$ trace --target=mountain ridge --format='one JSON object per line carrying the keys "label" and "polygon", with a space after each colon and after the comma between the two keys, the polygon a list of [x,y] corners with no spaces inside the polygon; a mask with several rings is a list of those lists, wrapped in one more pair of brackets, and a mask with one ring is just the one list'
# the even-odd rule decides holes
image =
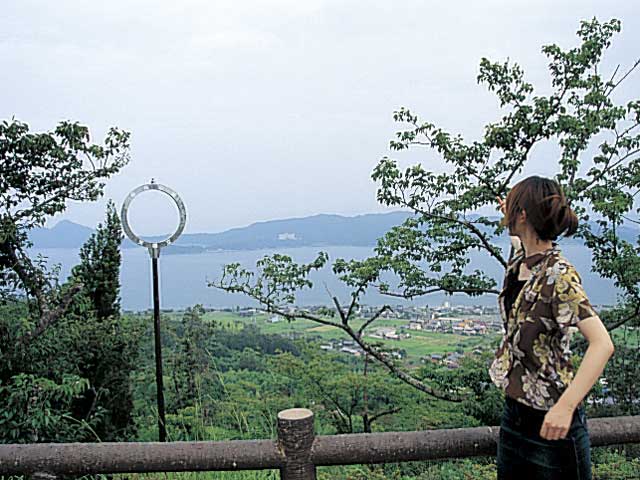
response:
{"label": "mountain ridge", "polygon": [[[368,213],[351,216],[322,213],[304,217],[296,217],[255,222],[243,227],[235,227],[218,233],[193,233],[181,235],[175,243],[165,249],[166,253],[201,253],[207,251],[234,250],[252,250],[274,248],[286,248],[308,246],[374,246],[377,240],[393,227],[402,224],[412,213],[404,211]],[[67,220],[62,220],[51,228],[41,227],[32,230],[29,236],[35,248],[80,248],[93,232],[92,228]],[[640,231],[624,225],[620,231],[622,238],[635,240]],[[156,235],[143,237],[148,241],[162,241],[167,236]],[[138,246],[125,237],[123,241],[123,249]],[[568,238],[562,242],[578,242],[581,240]],[[476,218],[481,215],[473,214],[468,218]],[[498,219],[496,215],[487,218]]]}

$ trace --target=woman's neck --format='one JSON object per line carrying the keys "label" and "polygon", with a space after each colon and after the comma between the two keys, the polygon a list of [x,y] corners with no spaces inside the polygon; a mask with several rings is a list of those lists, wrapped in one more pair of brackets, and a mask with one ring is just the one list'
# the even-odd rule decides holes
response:
{"label": "woman's neck", "polygon": [[537,237],[531,236],[522,236],[525,238],[521,238],[522,245],[525,253],[525,257],[528,257],[540,252],[546,251],[553,247],[553,244],[551,240],[539,240],[536,242]]}

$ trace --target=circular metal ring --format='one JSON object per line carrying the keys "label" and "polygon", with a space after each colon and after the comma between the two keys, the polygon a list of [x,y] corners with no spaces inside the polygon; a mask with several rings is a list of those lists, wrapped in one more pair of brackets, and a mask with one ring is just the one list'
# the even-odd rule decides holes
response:
{"label": "circular metal ring", "polygon": [[[134,242],[140,245],[156,251],[173,243],[180,235],[183,231],[186,224],[186,209],[183,202],[175,191],[164,185],[155,183],[152,179],[151,183],[145,184],[138,187],[129,193],[123,204],[121,212],[121,218],[123,229],[127,236]],[[177,230],[171,236],[164,240],[159,242],[148,242],[142,239],[135,234],[130,227],[128,220],[128,210],[131,203],[138,194],[152,190],[160,191],[168,195],[175,203],[178,209],[180,221]]]}

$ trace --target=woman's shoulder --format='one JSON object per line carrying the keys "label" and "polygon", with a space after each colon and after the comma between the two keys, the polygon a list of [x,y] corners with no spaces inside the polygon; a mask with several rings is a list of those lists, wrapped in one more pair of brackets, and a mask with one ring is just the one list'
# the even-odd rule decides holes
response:
{"label": "woman's shoulder", "polygon": [[547,287],[542,289],[549,295],[553,295],[571,288],[575,288],[583,283],[581,277],[573,263],[561,253],[559,249],[548,256],[547,260],[540,272],[542,279],[542,285]]}
{"label": "woman's shoulder", "polygon": [[546,274],[552,276],[557,276],[560,274],[565,274],[568,272],[572,274],[577,274],[577,270],[571,261],[563,255],[562,251],[558,248],[555,248],[548,257],[546,264],[544,269]]}

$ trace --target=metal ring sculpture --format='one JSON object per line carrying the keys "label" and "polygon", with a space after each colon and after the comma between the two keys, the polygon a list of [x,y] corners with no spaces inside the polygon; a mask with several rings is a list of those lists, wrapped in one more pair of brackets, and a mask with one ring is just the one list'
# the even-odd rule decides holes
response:
{"label": "metal ring sculpture", "polygon": [[[122,206],[121,216],[123,229],[128,237],[137,244],[148,248],[151,254],[155,256],[159,255],[159,250],[164,247],[168,246],[176,240],[184,230],[186,223],[186,208],[177,193],[170,188],[162,184],[158,184],[152,179],[150,183],[139,186],[128,194]],[[142,239],[133,232],[128,221],[128,210],[131,203],[136,196],[143,192],[152,190],[160,191],[168,195],[175,203],[178,209],[180,221],[177,230],[170,236],[166,239],[159,242],[149,242]]]}

